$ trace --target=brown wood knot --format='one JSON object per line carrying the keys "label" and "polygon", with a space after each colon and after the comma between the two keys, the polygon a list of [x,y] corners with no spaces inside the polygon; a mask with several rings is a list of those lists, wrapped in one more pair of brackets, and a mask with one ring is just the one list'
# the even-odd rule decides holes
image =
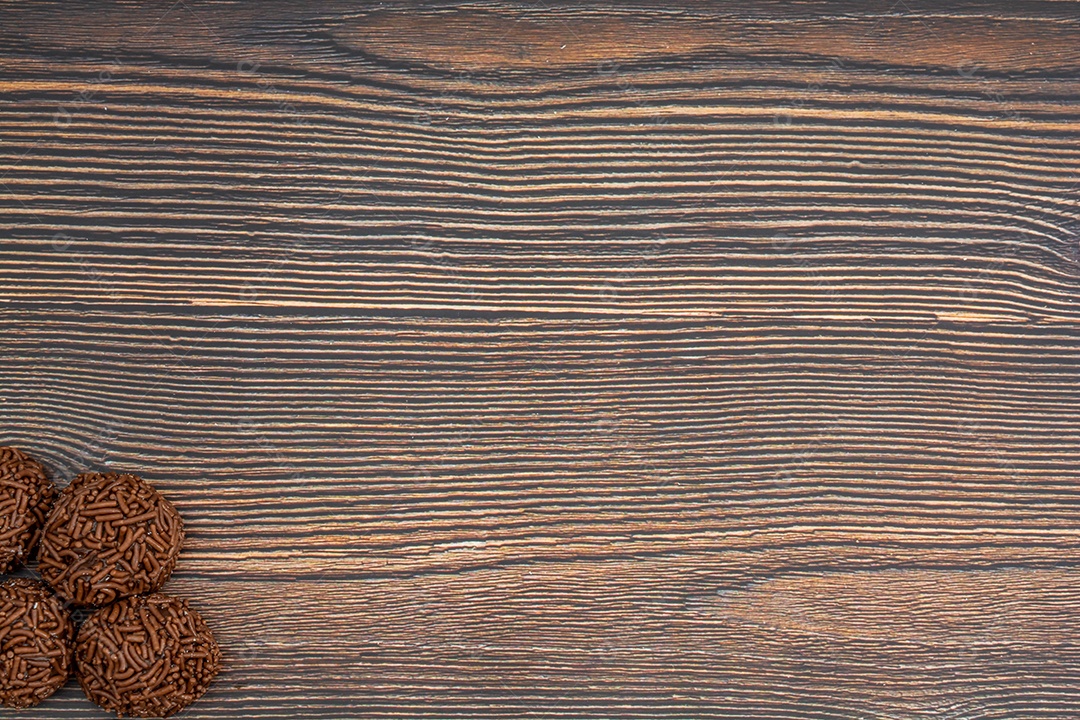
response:
{"label": "brown wood knot", "polygon": [[[978,85],[987,73],[1075,67],[1077,52],[1060,50],[1073,42],[1071,25],[1046,19],[1014,19],[1006,29],[993,19],[951,16],[940,17],[863,15],[847,17],[805,15],[783,19],[751,16],[735,11],[703,14],[684,10],[665,14],[624,9],[591,10],[541,7],[491,10],[456,8],[422,13],[397,10],[378,10],[335,27],[333,35],[342,46],[386,62],[419,65],[464,72],[582,68],[615,73],[621,65],[661,58],[680,59],[707,54],[773,60],[795,56],[816,61],[828,72],[851,66],[888,64],[932,69]],[[1030,37],[1041,37],[1042,43],[1031,43]]]}
{"label": "brown wood knot", "polygon": [[611,72],[620,64],[664,54],[683,55],[703,50],[718,39],[715,33],[696,31],[693,23],[641,15],[608,14],[581,17],[541,9],[494,12],[471,9],[456,9],[448,11],[414,16],[403,22],[400,12],[375,11],[354,22],[335,29],[335,38],[344,45],[386,61],[465,71],[479,71],[584,66]]}

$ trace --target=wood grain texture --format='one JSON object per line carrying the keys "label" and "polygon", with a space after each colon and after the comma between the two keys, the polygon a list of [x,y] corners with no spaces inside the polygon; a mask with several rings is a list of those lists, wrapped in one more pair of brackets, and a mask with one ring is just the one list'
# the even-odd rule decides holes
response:
{"label": "wood grain texture", "polygon": [[[986,719],[1080,717],[1080,108],[1080,15],[1074,2],[591,3],[341,4],[196,2],[59,4],[0,2],[0,443],[26,447],[63,482],[82,469],[141,471],[177,503],[191,534],[170,591],[191,598],[220,637],[227,669],[187,718],[560,717]],[[99,717],[74,685],[21,719]]]}

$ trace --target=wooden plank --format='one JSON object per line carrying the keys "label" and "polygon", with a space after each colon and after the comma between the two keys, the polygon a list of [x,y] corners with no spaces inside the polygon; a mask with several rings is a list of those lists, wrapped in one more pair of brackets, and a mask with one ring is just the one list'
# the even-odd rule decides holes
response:
{"label": "wooden plank", "polygon": [[[221,637],[227,666],[216,687],[185,718],[498,717],[1073,718],[1080,714],[1077,553],[1080,548],[1080,110],[1080,19],[1072,3],[709,3],[405,5],[184,3],[134,5],[0,4],[0,442],[26,446],[64,480],[83,468],[141,471],[175,500],[192,531],[171,590],[192,598]],[[97,717],[75,686],[19,718]]]}
{"label": "wooden plank", "polygon": [[[879,717],[1031,717],[1075,712],[1077,672],[1076,569],[903,569],[844,572],[801,572],[717,590],[715,558],[689,557],[529,565],[446,575],[321,582],[216,582],[185,578],[173,582],[177,592],[199,596],[202,614],[215,623],[232,666],[192,714],[198,717],[322,717],[354,714],[373,717],[516,717],[542,707],[544,715],[573,717],[628,712],[641,716]],[[76,687],[67,687],[50,717],[88,717]]]}

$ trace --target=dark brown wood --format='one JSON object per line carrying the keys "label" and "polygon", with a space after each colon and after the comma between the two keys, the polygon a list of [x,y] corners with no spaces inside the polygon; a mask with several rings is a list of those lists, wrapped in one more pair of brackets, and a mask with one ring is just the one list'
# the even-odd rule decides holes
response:
{"label": "dark brown wood", "polygon": [[[190,598],[220,636],[226,669],[188,718],[565,717],[984,719],[1080,717],[1080,194],[1080,13],[1072,2],[597,3],[588,8],[545,2],[424,6],[177,1],[158,4],[0,3],[0,440],[39,456],[60,480],[105,467],[144,474],[178,505],[191,534],[169,591]],[[99,717],[73,685],[22,719]]]}

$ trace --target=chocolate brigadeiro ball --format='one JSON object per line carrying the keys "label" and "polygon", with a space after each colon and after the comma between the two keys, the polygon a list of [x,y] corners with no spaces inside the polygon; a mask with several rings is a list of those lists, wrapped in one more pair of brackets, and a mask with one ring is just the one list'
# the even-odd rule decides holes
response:
{"label": "chocolate brigadeiro ball", "polygon": [[0,704],[14,708],[28,708],[36,705],[59,689],[69,677],[72,657],[72,644],[75,632],[70,616],[59,599],[51,593],[43,583],[25,578],[12,578],[0,584]]}
{"label": "chocolate brigadeiro ball", "polygon": [[43,579],[63,598],[77,605],[106,605],[121,598],[158,590],[172,573],[184,538],[183,523],[175,507],[152,487],[136,475],[111,473],[88,473],[77,476],[60,494],[46,522],[39,553],[39,570]]}
{"label": "chocolate brigadeiro ball", "polygon": [[199,614],[189,607],[187,601],[158,593],[147,596],[131,597],[95,612],[82,624],[76,642],[76,675],[87,697],[107,711],[115,712],[118,717],[167,717],[183,709],[203,695],[220,669],[221,657],[219,648],[211,632]]}
{"label": "chocolate brigadeiro ball", "polygon": [[25,562],[40,538],[45,519],[57,495],[56,487],[48,478],[41,464],[16,448],[10,447],[0,447],[0,573],[6,573]]}

